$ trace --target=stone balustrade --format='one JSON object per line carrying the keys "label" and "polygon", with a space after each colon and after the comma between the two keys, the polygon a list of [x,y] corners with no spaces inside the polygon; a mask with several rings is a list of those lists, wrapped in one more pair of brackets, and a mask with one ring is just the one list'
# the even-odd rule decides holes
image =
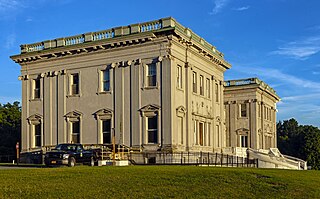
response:
{"label": "stone balustrade", "polygon": [[117,37],[122,36],[133,34],[140,33],[155,31],[159,31],[162,29],[173,28],[182,34],[186,36],[190,41],[198,44],[204,49],[202,53],[211,53],[223,58],[223,54],[215,49],[216,48],[194,33],[188,28],[185,27],[178,23],[175,19],[169,17],[153,21],[125,26],[123,26],[101,31],[93,32],[62,38],[58,38],[53,40],[49,40],[32,44],[21,45],[21,53],[27,53],[39,51],[66,46],[70,46],[95,41],[110,39]]}
{"label": "stone balustrade", "polygon": [[269,86],[269,85],[262,81],[257,78],[247,78],[249,79],[245,79],[233,80],[225,81],[224,84],[225,87],[234,86],[240,86],[244,85],[257,84],[261,86],[263,88],[264,88],[270,92],[274,94],[276,94],[275,90]]}

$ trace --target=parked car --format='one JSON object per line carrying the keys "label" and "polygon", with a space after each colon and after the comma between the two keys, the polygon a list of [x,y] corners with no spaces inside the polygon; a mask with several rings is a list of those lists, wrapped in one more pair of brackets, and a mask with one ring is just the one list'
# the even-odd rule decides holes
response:
{"label": "parked car", "polygon": [[45,165],[47,166],[60,165],[66,165],[70,167],[74,167],[77,163],[88,164],[86,165],[94,166],[96,159],[96,157],[94,151],[90,150],[84,150],[83,146],[80,144],[70,144],[66,143],[64,144],[60,144],[56,146],[53,150],[46,153],[45,158]]}

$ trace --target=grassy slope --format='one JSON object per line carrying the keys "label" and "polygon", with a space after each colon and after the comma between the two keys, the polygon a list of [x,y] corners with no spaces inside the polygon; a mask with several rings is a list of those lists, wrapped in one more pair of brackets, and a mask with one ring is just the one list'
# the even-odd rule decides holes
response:
{"label": "grassy slope", "polygon": [[120,167],[94,167],[80,166],[73,168],[53,168],[13,170],[0,170],[0,198],[107,198],[214,198],[320,198],[320,171],[299,171],[233,168],[198,167],[192,166],[142,166]]}

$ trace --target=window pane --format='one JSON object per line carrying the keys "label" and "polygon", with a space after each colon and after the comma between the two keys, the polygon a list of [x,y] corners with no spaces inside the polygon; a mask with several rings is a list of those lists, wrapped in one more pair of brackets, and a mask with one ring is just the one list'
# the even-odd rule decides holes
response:
{"label": "window pane", "polygon": [[34,129],[35,141],[35,146],[37,147],[41,147],[41,124],[36,124],[38,125],[34,125]]}
{"label": "window pane", "polygon": [[73,76],[72,80],[73,78],[73,82],[71,83],[76,84],[80,83],[79,82],[79,79],[78,74],[74,74],[71,76]]}
{"label": "window pane", "polygon": [[148,129],[157,129],[157,117],[149,117],[148,120]]}
{"label": "window pane", "polygon": [[157,138],[157,130],[149,130],[148,133],[148,143],[158,143]]}
{"label": "window pane", "polygon": [[103,73],[103,81],[102,79],[103,83],[103,91],[109,91],[110,89],[110,70],[104,70]]}
{"label": "window pane", "polygon": [[149,117],[148,120],[148,143],[158,143],[158,125],[157,116],[153,117]]}
{"label": "window pane", "polygon": [[148,76],[151,76],[156,75],[156,64],[154,63],[149,65],[148,66]]}
{"label": "window pane", "polygon": [[241,109],[241,117],[247,117],[247,108],[246,104],[242,104],[240,105]]}
{"label": "window pane", "polygon": [[73,122],[72,125],[72,133],[76,134],[74,133],[80,133],[80,123],[78,120],[77,122]]}

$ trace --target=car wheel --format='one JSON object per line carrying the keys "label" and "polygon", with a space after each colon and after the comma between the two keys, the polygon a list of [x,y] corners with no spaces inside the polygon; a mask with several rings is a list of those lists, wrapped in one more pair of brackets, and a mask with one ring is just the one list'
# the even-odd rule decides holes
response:
{"label": "car wheel", "polygon": [[74,157],[70,157],[72,158],[69,158],[68,165],[70,167],[74,167],[76,162]]}
{"label": "car wheel", "polygon": [[94,166],[95,164],[94,158],[92,156],[90,159],[89,166]]}

